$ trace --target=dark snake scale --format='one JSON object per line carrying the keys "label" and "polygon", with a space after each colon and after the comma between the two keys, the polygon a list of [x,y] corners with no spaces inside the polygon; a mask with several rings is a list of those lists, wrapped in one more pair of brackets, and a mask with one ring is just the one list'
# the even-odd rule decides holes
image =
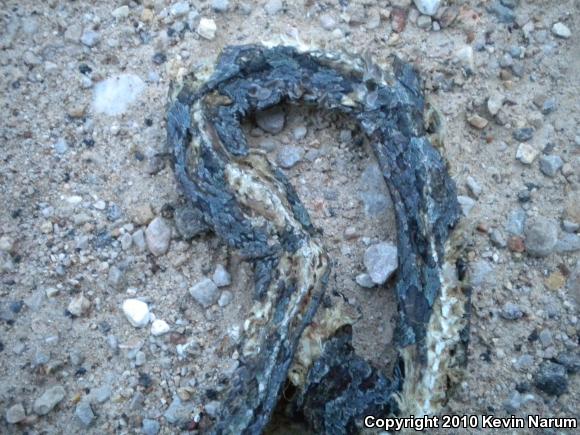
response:
{"label": "dark snake scale", "polygon": [[[435,414],[445,405],[465,366],[469,321],[469,288],[464,282],[459,249],[451,233],[460,218],[455,185],[450,177],[444,159],[429,139],[427,112],[419,76],[413,67],[394,57],[387,72],[367,59],[285,46],[244,45],[225,48],[211,76],[205,81],[192,74],[172,84],[167,119],[168,144],[174,159],[174,172],[186,198],[195,206],[213,232],[254,266],[254,306],[245,321],[239,350],[240,364],[224,393],[221,410],[210,431],[217,434],[259,434],[265,430],[285,388],[290,384],[297,390],[287,409],[304,419],[315,433],[338,434],[361,432],[363,416],[420,415]],[[352,345],[352,321],[342,314],[339,306],[321,305],[329,275],[329,259],[320,237],[290,182],[262,151],[249,148],[240,124],[244,119],[280,103],[311,106],[343,115],[356,122],[368,139],[393,199],[397,225],[398,267],[395,286],[398,314],[395,341],[399,359],[392,374],[383,373],[355,354]]]}

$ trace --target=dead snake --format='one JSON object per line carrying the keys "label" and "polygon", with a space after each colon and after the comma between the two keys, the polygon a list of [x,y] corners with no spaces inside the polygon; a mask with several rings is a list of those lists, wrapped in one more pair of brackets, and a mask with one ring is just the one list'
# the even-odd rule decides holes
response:
{"label": "dead snake", "polygon": [[[167,137],[177,179],[186,198],[198,209],[211,230],[255,266],[255,303],[243,326],[239,366],[231,380],[212,433],[262,434],[288,380],[299,390],[291,405],[317,433],[337,434],[359,432],[364,415],[421,415],[435,413],[443,406],[466,361],[469,319],[469,290],[462,282],[462,269],[457,246],[449,237],[458,222],[459,210],[455,188],[443,158],[430,141],[425,120],[425,101],[417,71],[394,56],[389,71],[384,71],[368,59],[286,46],[244,45],[224,49],[211,76],[204,81],[191,74],[172,84],[167,117]],[[242,119],[281,103],[309,105],[342,114],[356,121],[368,138],[392,196],[396,215],[399,262],[396,278],[398,321],[395,337],[399,361],[389,378],[354,353],[351,343],[351,320],[341,315],[340,306],[320,307],[329,276],[329,258],[308,214],[288,179],[260,150],[249,148],[241,127]]]}

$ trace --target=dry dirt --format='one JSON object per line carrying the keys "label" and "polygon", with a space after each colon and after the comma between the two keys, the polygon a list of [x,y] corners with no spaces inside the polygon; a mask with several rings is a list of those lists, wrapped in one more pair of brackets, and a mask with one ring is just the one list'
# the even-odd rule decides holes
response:
{"label": "dry dirt", "polygon": [[[571,0],[561,2],[513,0],[515,20],[507,24],[490,11],[493,1],[447,1],[440,7],[455,6],[459,15],[449,24],[437,14],[437,25],[420,16],[411,1],[281,1],[282,8],[271,15],[274,2],[230,2],[226,11],[216,12],[211,6],[228,2],[189,1],[189,15],[172,15],[170,1],[2,1],[0,10],[0,139],[0,404],[2,433],[54,434],[67,433],[155,433],[181,433],[165,412],[177,396],[184,402],[180,426],[195,428],[201,418],[211,420],[216,396],[238,361],[234,348],[239,328],[252,303],[252,270],[211,233],[184,240],[175,229],[174,211],[183,205],[169,164],[164,160],[166,99],[171,79],[189,69],[202,70],[213,64],[224,45],[297,38],[317,48],[370,53],[381,64],[393,53],[419,67],[432,102],[446,120],[444,153],[464,201],[474,200],[462,223],[474,288],[470,356],[465,378],[445,413],[561,417],[580,416],[578,303],[580,299],[578,252],[580,148],[580,2]],[[368,289],[357,286],[355,276],[364,271],[364,249],[376,241],[394,240],[395,228],[389,197],[382,193],[387,210],[371,214],[362,199],[369,184],[385,183],[372,175],[373,160],[361,139],[348,140],[349,127],[331,116],[297,108],[286,108],[286,127],[279,135],[270,135],[249,124],[245,127],[254,146],[273,140],[272,160],[284,145],[300,146],[306,155],[286,172],[323,235],[334,264],[330,290],[344,294],[352,310],[362,316],[355,328],[355,347],[378,366],[387,367],[393,358],[394,299],[390,287]],[[109,116],[95,111],[92,102],[96,83],[120,73],[137,74],[145,83],[144,90],[124,114]],[[200,279],[211,276],[219,263],[231,273],[231,302],[204,309],[187,292]],[[173,229],[169,252],[157,257],[130,241],[157,216],[163,216]],[[143,299],[157,318],[167,321],[172,331],[155,338],[148,327],[134,328],[120,308],[127,298]],[[558,361],[566,372],[556,380],[566,391],[552,394],[537,386],[538,374],[549,361]],[[541,239],[546,256],[530,256],[532,223],[540,216],[549,220],[539,231],[556,233],[559,244]],[[529,165],[515,159],[520,142],[513,133],[524,126],[534,128],[528,143],[539,153]],[[47,389],[61,385],[65,396],[45,415],[39,415],[33,404]],[[200,17],[213,19],[218,29],[214,39],[202,39],[196,31]],[[539,168],[541,158],[558,155],[563,162],[550,177]],[[69,303],[81,294],[88,304],[79,316],[71,316]],[[523,232],[509,226],[509,216],[518,211],[526,218]],[[568,39],[555,36],[551,28],[559,21],[572,31]],[[494,117],[488,110],[488,98],[499,95],[504,100]],[[489,122],[480,130],[467,122],[475,113]],[[296,139],[296,127],[307,127],[306,137]]]}

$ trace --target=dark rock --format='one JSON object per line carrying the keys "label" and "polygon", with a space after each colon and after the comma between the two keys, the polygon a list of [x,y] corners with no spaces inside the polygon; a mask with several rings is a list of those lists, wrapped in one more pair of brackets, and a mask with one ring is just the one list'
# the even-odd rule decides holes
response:
{"label": "dark rock", "polygon": [[559,354],[556,358],[556,362],[564,366],[569,374],[577,374],[580,370],[580,355],[577,353],[563,353],[565,352]]}
{"label": "dark rock", "polygon": [[208,227],[203,220],[203,215],[199,210],[199,209],[188,203],[184,205],[176,207],[174,211],[174,219],[177,231],[184,240],[189,240],[196,236],[208,231]]}
{"label": "dark rock", "polygon": [[503,5],[497,0],[487,7],[487,11],[497,16],[500,22],[509,24],[515,21],[515,15],[513,11],[509,8]]}
{"label": "dark rock", "polygon": [[542,363],[534,378],[535,386],[539,389],[550,395],[560,395],[567,391],[568,381],[566,373],[566,369],[563,365],[547,361]]}
{"label": "dark rock", "polygon": [[534,131],[531,127],[526,127],[517,129],[513,132],[513,138],[520,142],[524,142],[527,141],[533,137]]}

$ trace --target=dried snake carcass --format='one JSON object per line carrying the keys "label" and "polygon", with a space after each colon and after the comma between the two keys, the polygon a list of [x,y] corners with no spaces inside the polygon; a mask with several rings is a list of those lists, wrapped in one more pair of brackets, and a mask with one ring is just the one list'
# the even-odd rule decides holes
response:
{"label": "dried snake carcass", "polygon": [[[233,377],[213,433],[262,433],[270,418],[286,382],[291,381],[299,391],[293,404],[317,433],[352,433],[359,430],[364,415],[422,415],[436,412],[445,404],[448,392],[465,362],[470,295],[460,280],[458,249],[450,239],[450,231],[457,225],[459,212],[455,186],[438,151],[430,143],[424,117],[425,103],[418,74],[412,67],[393,56],[391,70],[386,72],[367,59],[284,46],[245,45],[225,48],[208,80],[200,80],[192,74],[172,85],[167,119],[168,143],[173,154],[175,175],[187,199],[200,210],[205,222],[221,238],[255,266],[255,304],[245,321],[239,367]],[[311,321],[319,308],[329,275],[329,258],[308,214],[286,176],[260,151],[249,148],[240,125],[244,118],[281,103],[308,105],[343,114],[357,122],[368,138],[388,186],[395,206],[399,259],[396,287],[398,324],[395,336],[400,361],[391,375],[382,374],[352,351],[350,320],[341,316],[339,307],[321,308],[315,325]]]}

